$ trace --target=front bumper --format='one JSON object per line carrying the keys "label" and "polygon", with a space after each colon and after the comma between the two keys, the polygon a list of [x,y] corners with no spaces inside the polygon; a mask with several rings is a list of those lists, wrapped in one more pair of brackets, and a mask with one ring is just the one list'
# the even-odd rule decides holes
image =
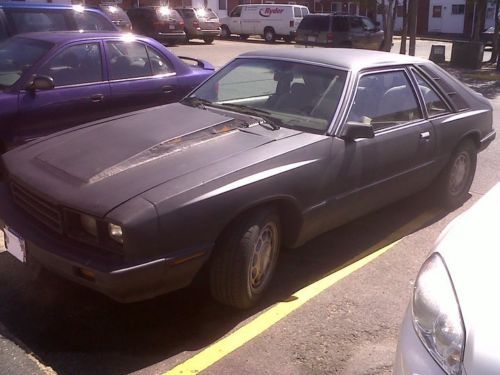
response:
{"label": "front bumper", "polygon": [[[13,203],[8,190],[5,184],[0,184],[0,230],[7,226],[21,236],[25,240],[26,258],[26,264],[35,268],[40,266],[53,272],[67,279],[104,294],[117,301],[125,303],[148,299],[189,285],[208,257],[210,249],[195,249],[172,256],[161,257],[135,262],[127,262],[123,256],[111,253],[82,244],[54,232],[32,218]],[[89,273],[93,275],[92,279],[88,277]]]}
{"label": "front bumper", "polygon": [[479,151],[481,151],[487,148],[492,141],[496,138],[496,132],[497,131],[493,130],[483,138],[480,141]]}

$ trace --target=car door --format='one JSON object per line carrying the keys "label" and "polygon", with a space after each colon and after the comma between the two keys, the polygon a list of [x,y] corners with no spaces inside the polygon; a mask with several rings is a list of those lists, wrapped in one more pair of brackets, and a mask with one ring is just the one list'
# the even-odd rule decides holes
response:
{"label": "car door", "polygon": [[372,126],[375,136],[367,139],[346,140],[344,153],[349,165],[349,176],[345,179],[352,182],[351,190],[344,193],[344,197],[351,197],[354,203],[350,208],[350,215],[357,216],[413,193],[428,185],[433,175],[431,171],[434,163],[436,141],[433,126],[425,117],[420,98],[417,94],[415,85],[404,67],[390,70],[364,73],[360,76],[355,94],[346,121]]}
{"label": "car door", "polygon": [[182,95],[178,87],[176,73],[168,58],[150,46],[138,41],[129,41],[115,40],[106,42],[107,62],[109,71],[111,94],[111,109],[116,113],[120,113],[172,102],[180,99]]}
{"label": "car door", "polygon": [[241,23],[241,15],[243,7],[239,6],[235,7],[229,16],[229,25],[228,25],[231,32],[232,33],[238,34],[242,32]]}
{"label": "car door", "polygon": [[63,48],[37,70],[36,74],[52,77],[55,87],[49,90],[40,90],[34,91],[22,90],[19,95],[19,121],[20,125],[18,137],[27,138],[32,138],[44,135],[66,128],[105,117],[109,114],[107,106],[110,92],[109,83],[104,79],[101,42],[96,41],[71,44]]}

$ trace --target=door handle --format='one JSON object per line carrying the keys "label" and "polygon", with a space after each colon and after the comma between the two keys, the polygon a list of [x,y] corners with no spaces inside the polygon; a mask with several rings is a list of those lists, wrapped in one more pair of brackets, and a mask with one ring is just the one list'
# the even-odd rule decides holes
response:
{"label": "door handle", "polygon": [[174,87],[169,85],[166,85],[161,88],[161,89],[163,93],[168,94],[173,92],[174,91]]}
{"label": "door handle", "polygon": [[91,100],[91,101],[95,103],[100,102],[104,99],[104,95],[102,94],[93,94],[93,96],[92,94],[90,98]]}
{"label": "door handle", "polygon": [[420,133],[420,139],[423,140],[428,140],[430,137],[430,133],[431,132],[428,131]]}

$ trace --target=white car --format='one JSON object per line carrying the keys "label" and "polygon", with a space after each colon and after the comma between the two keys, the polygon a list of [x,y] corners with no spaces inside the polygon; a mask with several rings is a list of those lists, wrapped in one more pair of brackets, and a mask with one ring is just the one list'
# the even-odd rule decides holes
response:
{"label": "white car", "polygon": [[500,182],[470,209],[455,219],[443,232],[437,242],[435,249],[423,265],[415,282],[413,298],[406,313],[400,335],[393,374],[397,375],[402,374],[420,374],[424,375],[443,374],[481,375],[500,374],[500,305],[497,288],[500,284],[500,242],[497,237],[500,226]]}

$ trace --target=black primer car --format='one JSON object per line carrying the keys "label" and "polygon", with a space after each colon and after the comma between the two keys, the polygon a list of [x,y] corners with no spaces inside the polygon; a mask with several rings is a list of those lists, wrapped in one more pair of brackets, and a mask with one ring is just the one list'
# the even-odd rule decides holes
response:
{"label": "black primer car", "polygon": [[0,41],[17,34],[30,32],[49,31],[65,31],[74,30],[97,31],[117,31],[117,29],[113,24],[100,10],[93,8],[87,8],[80,5],[46,4],[26,3],[8,2],[0,3]]}
{"label": "black primer car", "polygon": [[331,47],[354,48],[378,50],[382,44],[383,38],[383,33],[378,26],[367,17],[348,15],[326,14],[312,14],[304,17],[297,29],[296,40],[296,44],[313,45]]}
{"label": "black primer car", "polygon": [[296,247],[321,233],[434,184],[435,196],[443,203],[454,207],[465,200],[474,175],[477,156],[497,135],[492,128],[492,108],[488,101],[427,60],[387,53],[346,49],[334,54],[325,49],[279,50],[247,53],[229,63],[179,103],[149,109],[82,126],[25,145],[2,156],[7,179],[0,186],[0,226],[4,231],[9,252],[27,263],[39,264],[65,277],[124,302],[140,300],[187,286],[205,265],[214,297],[223,303],[244,309],[254,305],[269,285],[281,246]]}

